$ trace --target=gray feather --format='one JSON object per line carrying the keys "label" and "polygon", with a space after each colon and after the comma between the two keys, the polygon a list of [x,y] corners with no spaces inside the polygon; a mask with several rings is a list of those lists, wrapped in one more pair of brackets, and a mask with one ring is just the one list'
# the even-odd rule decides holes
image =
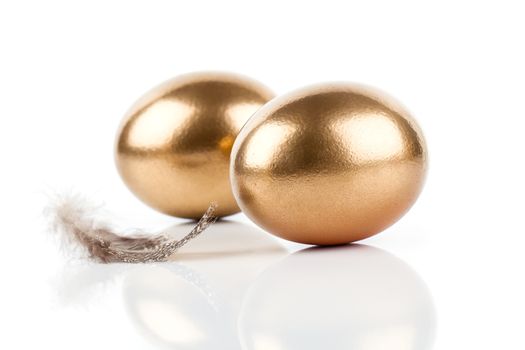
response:
{"label": "gray feather", "polygon": [[179,240],[172,239],[163,234],[154,235],[140,232],[131,236],[124,236],[111,229],[109,225],[96,219],[98,208],[91,205],[79,195],[69,195],[58,198],[54,206],[48,208],[47,212],[51,217],[53,231],[61,234],[68,245],[77,245],[86,251],[91,259],[104,263],[124,262],[131,263],[138,263],[166,261],[173,253],[208,228],[218,218],[213,215],[216,208],[216,204],[211,204],[193,229],[185,236]]}

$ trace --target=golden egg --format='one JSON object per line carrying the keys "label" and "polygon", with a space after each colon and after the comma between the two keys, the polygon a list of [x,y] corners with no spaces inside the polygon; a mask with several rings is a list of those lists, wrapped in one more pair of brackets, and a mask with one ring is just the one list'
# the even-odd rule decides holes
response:
{"label": "golden egg", "polygon": [[259,110],[242,129],[233,146],[230,172],[233,192],[242,211],[256,223],[268,231],[280,237],[302,243],[322,245],[342,244],[363,239],[378,233],[396,222],[414,203],[422,188],[427,167],[427,155],[425,141],[417,124],[400,104],[385,94],[370,88],[348,83],[330,83],[308,87],[274,99]]}
{"label": "golden egg", "polygon": [[188,218],[199,218],[212,201],[218,203],[217,216],[224,216],[236,213],[239,209],[232,194],[229,181],[229,162],[232,145],[239,131],[252,114],[273,97],[273,93],[260,83],[242,76],[226,73],[192,73],[172,79],[154,88],[133,105],[124,118],[117,135],[116,146],[116,164],[121,177],[132,192],[145,203],[157,210],[169,215]]}

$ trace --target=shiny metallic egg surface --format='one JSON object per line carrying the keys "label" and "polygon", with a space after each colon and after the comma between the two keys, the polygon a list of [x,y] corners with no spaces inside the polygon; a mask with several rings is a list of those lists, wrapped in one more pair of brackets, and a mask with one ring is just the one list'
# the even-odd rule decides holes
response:
{"label": "shiny metallic egg surface", "polygon": [[128,111],[118,131],[115,149],[116,164],[121,177],[132,192],[147,205],[166,214],[179,217],[199,218],[212,201],[218,203],[217,216],[223,216],[237,213],[239,209],[231,192],[229,178],[229,165],[231,148],[239,131],[252,114],[273,97],[273,93],[260,83],[242,76],[226,73],[193,73],[174,78],[156,87],[144,96]]}
{"label": "shiny metallic egg surface", "polygon": [[233,147],[230,174],[233,192],[243,212],[264,229],[280,237],[297,242],[321,245],[341,244],[360,240],[380,232],[394,223],[412,206],[421,191],[427,168],[427,152],[422,132],[404,107],[387,95],[371,88],[349,83],[329,83],[304,88],[276,98],[260,109],[242,129]]}

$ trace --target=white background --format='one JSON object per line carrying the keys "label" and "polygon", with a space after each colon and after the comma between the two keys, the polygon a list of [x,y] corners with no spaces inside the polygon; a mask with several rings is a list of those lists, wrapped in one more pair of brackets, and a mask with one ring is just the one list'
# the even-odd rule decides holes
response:
{"label": "white background", "polygon": [[[313,336],[325,326],[337,328],[322,340],[334,350],[360,340],[352,349],[382,349],[380,339],[389,339],[387,349],[422,349],[432,342],[435,349],[525,349],[524,202],[525,12],[520,1],[383,1],[352,2],[222,1],[88,1],[1,1],[0,6],[0,208],[2,245],[0,295],[1,348],[149,349],[156,346],[179,349],[200,347],[191,341],[199,337],[213,340],[211,348],[235,348],[226,344],[237,336],[245,340],[253,334],[266,334],[257,341],[259,349],[282,350]],[[275,316],[275,329],[266,329],[256,314],[267,312],[245,302],[248,288],[252,299],[268,288],[281,292],[279,286],[263,285],[287,271],[290,281],[311,281],[310,270],[293,267],[289,260],[272,265],[287,254],[274,249],[278,243],[291,252],[305,247],[275,240],[253,228],[242,214],[231,218],[246,225],[229,223],[224,237],[248,231],[257,239],[245,241],[253,252],[247,254],[242,238],[232,245],[213,236],[214,247],[202,240],[192,249],[226,249],[212,257],[137,269],[124,266],[105,267],[65,260],[48,234],[41,213],[54,191],[75,190],[106,204],[122,227],[143,227],[156,231],[180,221],[152,211],[133,197],[121,182],[114,167],[112,149],[115,130],[126,109],[145,91],[172,76],[196,70],[225,70],[245,74],[263,82],[279,94],[312,83],[335,80],[356,81],[381,88],[401,100],[420,122],[428,141],[431,160],[428,181],[417,205],[398,223],[381,234],[361,243],[384,250],[365,254],[361,265],[324,259],[320,266],[333,274],[303,288],[310,299],[302,308],[286,305],[303,286],[291,283],[281,296],[283,316]],[[395,305],[410,312],[412,297],[423,296],[428,318],[438,326],[425,326],[404,314],[404,330],[385,327],[373,332],[362,318],[381,301],[368,294],[366,281],[353,285],[350,277],[362,274],[389,279],[389,272],[367,266],[390,262],[393,254],[403,261],[399,278],[416,276],[427,286],[393,290],[395,297],[384,307],[386,316]],[[221,309],[210,308],[209,294],[201,301],[202,285],[195,291],[180,276],[186,267],[204,278]],[[130,310],[140,302],[140,287],[150,302],[137,314]],[[347,298],[329,300],[334,288],[351,291]],[[318,323],[306,323],[304,313],[320,312]],[[365,309],[363,316],[351,312],[359,305]],[[264,255],[259,240],[274,253]],[[380,290],[386,299],[390,291]],[[236,249],[242,253],[227,256]]]}

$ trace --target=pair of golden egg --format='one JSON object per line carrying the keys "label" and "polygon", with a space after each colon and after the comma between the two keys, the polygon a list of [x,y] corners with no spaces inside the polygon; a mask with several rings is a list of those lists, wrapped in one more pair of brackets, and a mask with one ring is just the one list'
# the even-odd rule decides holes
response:
{"label": "pair of golden egg", "polygon": [[400,104],[385,94],[369,88],[349,83],[327,83],[304,88],[275,98],[273,93],[260,83],[242,76],[225,73],[192,73],[172,79],[151,90],[132,107],[125,117],[118,132],[116,146],[116,163],[123,180],[135,195],[151,207],[168,215],[198,219],[212,201],[218,203],[217,216],[228,216],[241,210],[258,225],[277,236],[297,242],[321,245],[341,244],[356,241],[378,233],[398,220],[413,204],[421,191],[427,167],[426,145],[420,128]]}

